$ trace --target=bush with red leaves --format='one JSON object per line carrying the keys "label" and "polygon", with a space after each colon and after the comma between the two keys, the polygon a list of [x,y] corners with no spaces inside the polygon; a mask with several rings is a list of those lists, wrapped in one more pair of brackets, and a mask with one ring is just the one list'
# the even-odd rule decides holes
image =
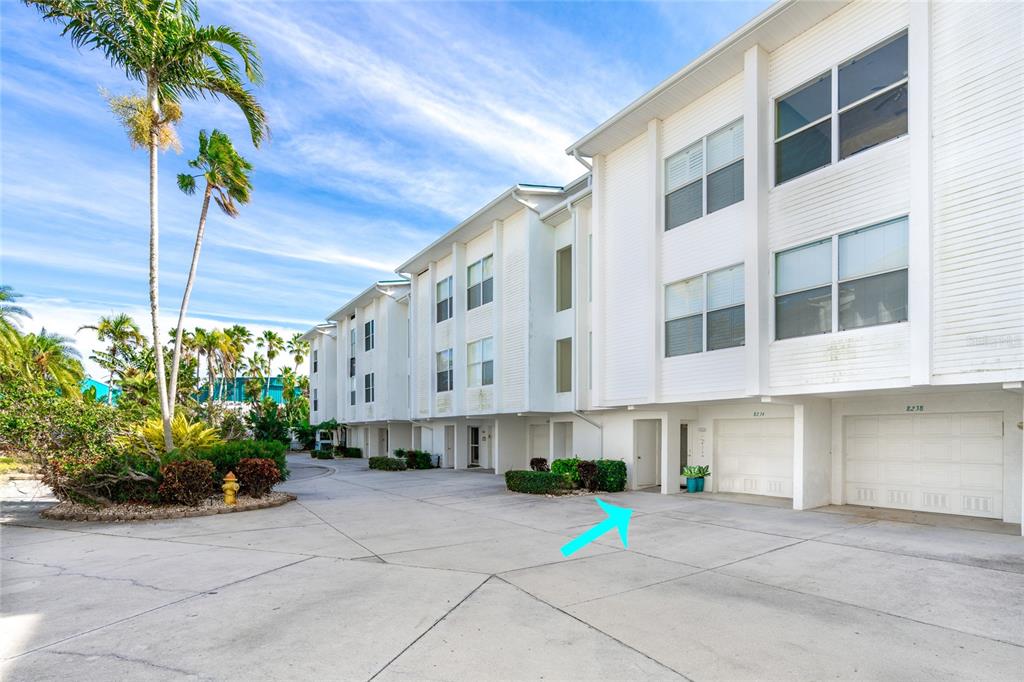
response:
{"label": "bush with red leaves", "polygon": [[239,482],[241,493],[254,497],[261,497],[269,493],[274,485],[282,480],[280,472],[273,460],[261,458],[245,458],[240,460],[235,472]]}
{"label": "bush with red leaves", "polygon": [[162,502],[172,504],[180,504],[188,506],[197,506],[216,492],[215,469],[214,465],[206,460],[182,460],[170,462],[161,468],[162,481],[158,490],[159,497]]}

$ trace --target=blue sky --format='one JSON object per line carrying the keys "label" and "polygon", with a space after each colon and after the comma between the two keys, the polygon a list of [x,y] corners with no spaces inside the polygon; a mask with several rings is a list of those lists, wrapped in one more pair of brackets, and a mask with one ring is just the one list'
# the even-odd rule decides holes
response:
{"label": "blue sky", "polygon": [[[200,2],[204,23],[227,23],[253,37],[263,55],[266,83],[257,92],[270,116],[273,139],[258,150],[253,149],[240,114],[223,102],[186,103],[179,132],[185,151],[161,156],[161,290],[164,318],[175,316],[188,265],[200,200],[179,193],[173,178],[194,155],[199,128],[227,131],[255,167],[253,200],[236,220],[212,213],[191,306],[190,324],[209,326],[242,322],[254,329],[305,330],[514,182],[561,184],[579,175],[583,168],[563,153],[565,147],[751,18],[765,6],[765,2],[440,4]],[[45,327],[70,335],[102,314],[125,310],[144,323],[147,309],[147,176],[145,152],[131,149],[100,94],[101,88],[117,95],[139,90],[96,53],[76,51],[32,10],[11,1],[0,3],[2,15],[0,281],[20,291],[33,316],[27,328]],[[86,331],[75,337],[86,356],[95,344]]]}

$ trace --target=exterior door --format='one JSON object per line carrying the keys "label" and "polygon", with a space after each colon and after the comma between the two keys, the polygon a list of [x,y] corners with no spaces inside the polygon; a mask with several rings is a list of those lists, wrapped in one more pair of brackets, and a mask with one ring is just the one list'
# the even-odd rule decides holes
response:
{"label": "exterior door", "polygon": [[454,453],[455,427],[451,425],[446,425],[444,428],[444,442],[445,464],[446,467],[451,468],[454,466]]}
{"label": "exterior door", "polygon": [[549,441],[549,429],[548,425],[542,424],[534,424],[529,426],[530,440],[530,458],[542,458],[550,460]]}
{"label": "exterior door", "polygon": [[480,466],[480,428],[475,426],[469,426],[469,466],[473,467]]}
{"label": "exterior door", "polygon": [[718,491],[742,493],[781,497],[792,497],[793,457],[793,420],[789,418],[759,418],[755,419],[733,419],[717,420],[715,426],[715,464],[712,468],[712,477],[717,480]]}
{"label": "exterior door", "polygon": [[845,421],[845,490],[847,503],[853,504],[995,518],[1002,518],[1003,458],[1003,413],[980,413],[904,414],[847,417]]}
{"label": "exterior door", "polygon": [[661,446],[661,420],[647,420],[634,420],[634,447],[636,467],[636,481],[637,487],[653,486],[659,484],[658,475]]}

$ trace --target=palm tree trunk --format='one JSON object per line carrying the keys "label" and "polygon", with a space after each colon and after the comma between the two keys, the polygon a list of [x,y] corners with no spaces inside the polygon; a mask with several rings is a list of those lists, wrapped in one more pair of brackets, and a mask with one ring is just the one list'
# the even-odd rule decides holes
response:
{"label": "palm tree trunk", "polygon": [[158,190],[158,154],[159,132],[156,122],[160,114],[158,91],[155,83],[151,79],[147,84],[148,96],[154,121],[150,131],[149,156],[150,231],[149,254],[149,288],[157,387],[162,419],[165,450],[169,452],[173,449],[170,412],[167,397],[166,377],[159,322],[159,253]]}
{"label": "palm tree trunk", "polygon": [[207,355],[208,365],[208,398],[207,403],[208,421],[212,422],[212,417],[214,394],[214,374],[212,362],[209,354]]}
{"label": "palm tree trunk", "polygon": [[173,353],[169,390],[170,400],[170,415],[173,420],[179,369],[180,365],[184,322],[192,288],[194,283],[204,234],[208,210],[212,192],[212,186],[207,183],[189,272],[180,308]]}

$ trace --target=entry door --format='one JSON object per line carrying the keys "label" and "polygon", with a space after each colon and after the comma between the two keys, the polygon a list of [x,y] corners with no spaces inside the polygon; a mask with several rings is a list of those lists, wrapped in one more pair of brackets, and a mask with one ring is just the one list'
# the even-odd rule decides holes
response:
{"label": "entry door", "polygon": [[660,449],[661,435],[660,420],[635,420],[634,425],[634,444],[636,459],[636,479],[638,487],[658,485],[658,465],[660,458]]}
{"label": "entry door", "polygon": [[530,436],[530,454],[531,458],[539,458],[550,459],[549,444],[549,427],[545,424],[535,424],[529,426]]}
{"label": "entry door", "polygon": [[384,456],[389,455],[389,444],[388,431],[385,427],[378,429],[378,439],[379,455]]}
{"label": "entry door", "polygon": [[682,475],[682,471],[688,466],[688,425],[684,423],[680,425],[680,475]]}
{"label": "entry door", "polygon": [[454,464],[454,453],[455,427],[451,425],[446,425],[444,428],[444,443],[445,463],[446,467],[451,468]]}
{"label": "entry door", "polygon": [[469,466],[480,466],[480,428],[475,426],[469,426]]}

